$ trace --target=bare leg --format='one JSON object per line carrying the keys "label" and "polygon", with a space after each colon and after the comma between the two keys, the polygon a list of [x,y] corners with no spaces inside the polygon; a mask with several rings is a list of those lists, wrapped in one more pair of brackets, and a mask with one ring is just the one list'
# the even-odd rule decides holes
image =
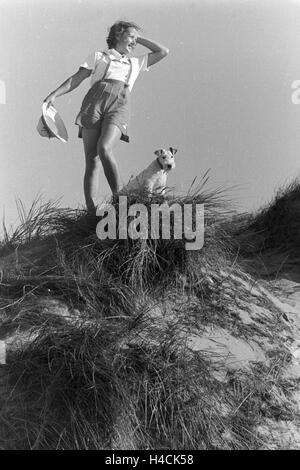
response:
{"label": "bare leg", "polygon": [[96,213],[96,205],[99,183],[100,159],[97,153],[97,144],[99,137],[99,131],[83,128],[82,133],[84,148],[86,164],[84,178],[84,192],[86,203],[87,209],[90,214],[95,215]]}
{"label": "bare leg", "polygon": [[114,194],[120,190],[121,184],[118,167],[115,159],[113,153],[113,149],[118,141],[119,141],[121,136],[121,132],[119,128],[115,125],[111,124],[104,124],[101,133],[100,137],[98,141],[98,154],[100,157],[103,166],[104,172],[112,192]]}

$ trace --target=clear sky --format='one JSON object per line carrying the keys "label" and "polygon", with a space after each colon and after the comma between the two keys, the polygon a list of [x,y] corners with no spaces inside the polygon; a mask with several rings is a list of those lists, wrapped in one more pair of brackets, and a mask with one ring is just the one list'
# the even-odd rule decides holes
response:
{"label": "clear sky", "polygon": [[[155,158],[153,151],[161,147],[177,147],[177,168],[167,181],[179,191],[186,190],[196,175],[200,177],[210,168],[210,187],[224,184],[241,186],[232,195],[241,210],[254,210],[272,198],[277,187],[299,174],[300,106],[292,103],[292,83],[300,78],[300,1],[281,0],[24,0],[0,0],[0,201],[0,217],[5,212],[8,224],[16,221],[15,197],[20,197],[28,207],[38,192],[42,193],[45,200],[62,197],[61,205],[76,208],[84,204],[82,185],[84,165],[82,140],[77,138],[77,127],[74,122],[82,100],[89,87],[89,78],[76,90],[57,99],[55,103],[68,129],[69,140],[68,144],[40,137],[36,130],[43,98],[76,71],[88,53],[105,48],[108,29],[117,19],[131,20],[142,26],[144,36],[158,41],[170,49],[169,56],[140,76],[133,89],[132,95],[131,144],[119,142],[115,152],[124,182],[144,168]],[[109,194],[109,188],[102,173],[99,200]],[[148,50],[138,45],[134,55],[141,55]]]}

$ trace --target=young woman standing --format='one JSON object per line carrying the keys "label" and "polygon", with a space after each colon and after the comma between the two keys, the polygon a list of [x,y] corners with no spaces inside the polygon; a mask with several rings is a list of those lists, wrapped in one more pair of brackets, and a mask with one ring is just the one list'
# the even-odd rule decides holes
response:
{"label": "young woman standing", "polygon": [[[84,192],[88,214],[95,215],[97,208],[96,204],[99,181],[100,161],[113,195],[118,192],[121,184],[118,167],[113,152],[115,145],[120,139],[129,143],[127,132],[130,116],[130,95],[133,85],[140,73],[165,57],[169,51],[166,47],[139,35],[140,27],[131,22],[118,21],[111,27],[106,41],[108,46],[107,50],[92,52],[80,66],[78,71],[45,98],[45,102],[52,105],[56,98],[77,88],[83,80],[91,76],[91,87],[83,100],[80,111],[75,122],[79,127],[79,135],[83,140],[86,165],[84,179]],[[151,52],[139,57],[128,57],[133,51],[137,44],[147,47]]]}

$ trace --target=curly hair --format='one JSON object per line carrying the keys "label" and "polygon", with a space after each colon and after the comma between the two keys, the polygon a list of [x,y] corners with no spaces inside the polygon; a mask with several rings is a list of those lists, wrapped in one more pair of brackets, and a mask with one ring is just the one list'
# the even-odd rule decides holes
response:
{"label": "curly hair", "polygon": [[106,39],[107,44],[110,49],[115,47],[118,41],[118,37],[117,36],[121,34],[125,31],[130,27],[134,28],[138,31],[142,30],[141,29],[138,25],[132,22],[120,21],[118,21],[112,25],[109,30],[109,34],[107,38]]}

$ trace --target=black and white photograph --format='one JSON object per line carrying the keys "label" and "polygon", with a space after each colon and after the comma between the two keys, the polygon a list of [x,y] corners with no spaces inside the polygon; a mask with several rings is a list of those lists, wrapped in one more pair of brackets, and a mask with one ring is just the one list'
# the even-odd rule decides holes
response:
{"label": "black and white photograph", "polygon": [[101,450],[102,464],[142,468],[151,465],[199,465],[204,451],[300,450],[300,4],[298,0],[0,0],[0,450]]}

